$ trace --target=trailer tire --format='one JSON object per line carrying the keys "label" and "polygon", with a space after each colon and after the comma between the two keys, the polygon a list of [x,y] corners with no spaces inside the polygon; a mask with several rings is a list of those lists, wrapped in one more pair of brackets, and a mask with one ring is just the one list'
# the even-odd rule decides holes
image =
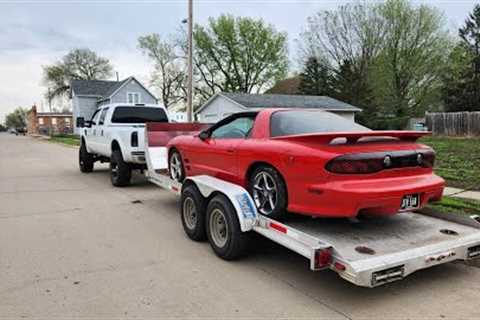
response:
{"label": "trailer tire", "polygon": [[223,195],[220,194],[213,197],[208,203],[206,217],[206,224],[207,236],[211,246],[216,255],[225,260],[234,260],[244,255],[247,249],[251,234],[248,232],[242,232],[236,212],[230,201]]}
{"label": "trailer tire", "polygon": [[93,154],[88,153],[85,143],[82,141],[81,145],[79,149],[79,167],[81,172],[84,173],[89,173],[93,171],[94,165],[94,158]]}
{"label": "trailer tire", "polygon": [[181,219],[183,228],[188,237],[192,240],[197,241],[203,241],[207,238],[206,234],[205,211],[205,200],[198,189],[194,184],[189,184],[182,190],[181,199]]}
{"label": "trailer tire", "polygon": [[110,161],[110,169],[111,181],[112,185],[118,187],[122,187],[126,186],[130,183],[131,175],[131,169],[129,165],[125,162],[124,162],[122,154],[120,150],[113,150]]}

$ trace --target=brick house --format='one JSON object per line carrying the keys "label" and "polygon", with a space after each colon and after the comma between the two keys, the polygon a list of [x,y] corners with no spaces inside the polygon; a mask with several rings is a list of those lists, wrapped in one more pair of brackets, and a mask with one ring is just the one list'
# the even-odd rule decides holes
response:
{"label": "brick house", "polygon": [[27,116],[27,132],[30,134],[50,134],[67,133],[69,134],[73,132],[72,126],[73,122],[72,113],[68,112],[38,112],[35,104],[28,113]]}

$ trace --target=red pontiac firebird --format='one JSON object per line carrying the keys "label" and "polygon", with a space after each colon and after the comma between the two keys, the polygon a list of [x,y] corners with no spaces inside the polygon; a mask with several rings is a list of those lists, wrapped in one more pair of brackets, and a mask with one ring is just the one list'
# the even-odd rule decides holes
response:
{"label": "red pontiac firebird", "polygon": [[411,131],[372,131],[338,115],[327,112],[308,109],[265,109],[260,111],[233,114],[196,135],[177,136],[168,142],[169,171],[172,178],[181,181],[187,176],[206,174],[220,178],[245,187],[252,196],[259,212],[272,218],[282,218],[286,211],[313,216],[330,217],[354,217],[360,214],[371,215],[390,215],[398,212],[415,210],[441,198],[445,181],[432,172],[435,154],[431,148],[415,141],[428,133]]}

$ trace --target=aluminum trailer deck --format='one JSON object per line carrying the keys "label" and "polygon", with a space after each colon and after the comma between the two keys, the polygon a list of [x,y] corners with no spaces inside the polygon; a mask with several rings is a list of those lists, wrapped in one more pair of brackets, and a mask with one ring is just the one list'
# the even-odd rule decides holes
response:
{"label": "aluminum trailer deck", "polygon": [[[283,222],[276,221],[257,213],[252,198],[244,188],[210,176],[202,176],[188,177],[183,184],[172,180],[166,173],[167,164],[165,148],[146,147],[147,178],[156,185],[182,196],[182,209],[189,198],[184,196],[185,186],[195,186],[205,203],[220,195],[227,198],[233,207],[233,214],[238,218],[240,233],[255,232],[281,245],[294,251],[308,259],[311,270],[331,269],[344,279],[358,286],[373,287],[401,279],[418,270],[457,260],[468,260],[480,257],[480,219],[474,216],[466,217],[453,214],[440,214],[433,212],[400,213],[393,216],[358,220],[336,219],[323,219],[298,216]],[[185,214],[181,214],[185,229]],[[215,252],[215,247],[212,243],[212,237],[208,238]],[[205,215],[205,212],[197,212],[198,215]],[[226,258],[216,250],[217,255]]]}

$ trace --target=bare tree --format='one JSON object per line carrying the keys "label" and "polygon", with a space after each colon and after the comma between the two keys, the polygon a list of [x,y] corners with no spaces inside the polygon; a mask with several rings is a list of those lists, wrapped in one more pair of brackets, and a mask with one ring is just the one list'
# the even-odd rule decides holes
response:
{"label": "bare tree", "polygon": [[167,108],[185,99],[185,92],[184,83],[186,79],[185,70],[185,64],[182,57],[178,55],[176,45],[174,41],[162,40],[158,34],[145,35],[138,39],[138,45],[141,50],[145,54],[154,62],[155,66],[152,76],[152,84],[160,90],[163,104]]}
{"label": "bare tree", "polygon": [[113,69],[108,59],[99,56],[94,52],[88,49],[73,49],[60,60],[54,64],[45,66],[43,67],[44,77],[44,82],[49,89],[46,95],[47,99],[51,100],[51,99],[64,96],[69,89],[71,80],[96,80],[109,78],[112,74]]}

